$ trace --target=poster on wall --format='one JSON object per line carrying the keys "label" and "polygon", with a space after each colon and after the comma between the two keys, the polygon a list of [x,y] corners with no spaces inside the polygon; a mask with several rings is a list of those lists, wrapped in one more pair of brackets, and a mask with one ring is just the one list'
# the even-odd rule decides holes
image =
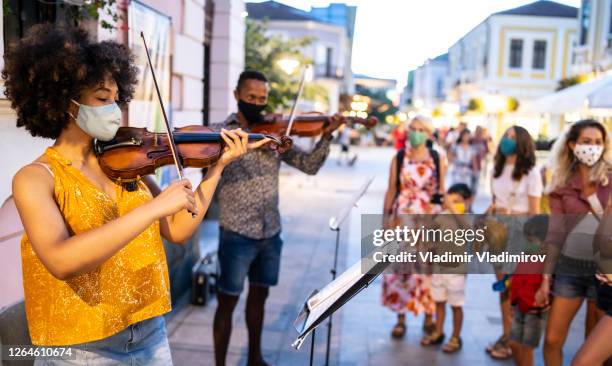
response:
{"label": "poster on wall", "polygon": [[[135,56],[138,69],[138,81],[133,98],[129,107],[129,127],[144,127],[153,132],[165,132],[163,116],[156,91],[151,71],[149,67],[145,50],[140,33],[143,32],[147,43],[153,67],[169,122],[172,127],[172,114],[170,102],[171,68],[171,18],[135,0],[131,0],[128,7],[128,43]],[[170,166],[157,169],[156,176],[157,183],[163,187],[176,178],[177,174]]]}
{"label": "poster on wall", "polygon": [[149,131],[165,132],[162,112],[158,100],[157,94],[140,33],[144,33],[162,98],[170,122],[171,120],[170,96],[171,74],[171,18],[135,0],[131,0],[128,7],[128,43],[135,56],[138,69],[138,81],[133,98],[129,107],[129,126],[134,127],[146,127]]}

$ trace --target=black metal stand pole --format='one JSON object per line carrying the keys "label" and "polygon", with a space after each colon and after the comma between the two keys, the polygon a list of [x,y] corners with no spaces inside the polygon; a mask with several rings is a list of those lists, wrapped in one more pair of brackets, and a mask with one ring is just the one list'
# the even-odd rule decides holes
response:
{"label": "black metal stand pole", "polygon": [[[331,230],[336,232],[335,250],[333,267],[330,271],[332,275],[332,281],[336,279],[339,247],[340,237],[340,227]],[[329,315],[328,326],[325,362],[325,366],[329,366],[330,354],[331,348],[332,326],[332,315]]]}
{"label": "black metal stand pole", "polygon": [[312,332],[311,342],[310,359],[310,366],[313,366],[314,357],[315,341],[315,333],[316,329],[313,329]]}

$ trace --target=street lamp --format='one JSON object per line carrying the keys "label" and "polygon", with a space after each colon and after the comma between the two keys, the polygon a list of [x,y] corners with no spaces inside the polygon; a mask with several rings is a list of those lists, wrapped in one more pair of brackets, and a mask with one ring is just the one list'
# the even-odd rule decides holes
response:
{"label": "street lamp", "polygon": [[502,113],[508,111],[508,98],[502,95],[496,94],[490,94],[482,97],[483,106],[488,113]]}
{"label": "street lamp", "polygon": [[289,75],[292,75],[295,71],[300,65],[300,61],[294,58],[282,58],[277,61],[277,64],[283,71]]}

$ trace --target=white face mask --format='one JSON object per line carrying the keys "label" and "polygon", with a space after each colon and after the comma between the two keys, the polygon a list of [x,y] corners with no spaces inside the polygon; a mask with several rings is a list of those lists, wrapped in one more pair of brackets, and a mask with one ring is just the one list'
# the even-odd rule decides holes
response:
{"label": "white face mask", "polygon": [[590,167],[597,163],[601,157],[604,149],[603,145],[580,144],[576,144],[573,151],[575,157],[582,163]]}
{"label": "white face mask", "polygon": [[77,117],[72,116],[75,120],[78,126],[87,134],[96,139],[103,141],[109,141],[114,138],[120,125],[121,117],[121,111],[117,103],[114,103],[102,106],[91,106],[80,104],[73,100],[71,101],[79,106],[79,109]]}

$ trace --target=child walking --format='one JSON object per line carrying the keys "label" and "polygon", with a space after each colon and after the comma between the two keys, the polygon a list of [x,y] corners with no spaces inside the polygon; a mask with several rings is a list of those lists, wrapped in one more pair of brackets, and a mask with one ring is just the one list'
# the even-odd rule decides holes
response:
{"label": "child walking", "polygon": [[[453,315],[453,326],[452,335],[448,342],[442,346],[442,351],[449,353],[453,353],[459,351],[462,347],[462,341],[460,336],[463,320],[463,311],[462,307],[465,300],[465,290],[466,274],[433,273],[432,277],[431,294],[436,306],[435,317],[435,330],[431,334],[424,336],[421,342],[421,346],[426,346],[442,344],[445,337],[443,329],[446,313],[446,303],[450,305]],[[464,183],[457,183],[450,187],[444,198],[444,205],[445,209],[441,214],[454,215],[461,215],[465,213],[472,200],[472,193],[469,187]],[[454,217],[453,224],[457,229],[463,224]],[[449,225],[443,225],[447,230]]]}
{"label": "child walking", "polygon": [[[538,292],[541,285],[543,277],[542,273],[543,265],[539,263],[520,263],[511,278],[510,299],[512,306],[512,323],[509,338],[513,357],[517,366],[532,366],[534,362],[534,349],[538,347],[545,325],[548,308],[548,299],[542,298]],[[548,228],[548,216],[538,215],[527,220],[523,227],[523,232],[526,239],[525,253],[531,254],[544,253],[541,246],[546,236]]]}

